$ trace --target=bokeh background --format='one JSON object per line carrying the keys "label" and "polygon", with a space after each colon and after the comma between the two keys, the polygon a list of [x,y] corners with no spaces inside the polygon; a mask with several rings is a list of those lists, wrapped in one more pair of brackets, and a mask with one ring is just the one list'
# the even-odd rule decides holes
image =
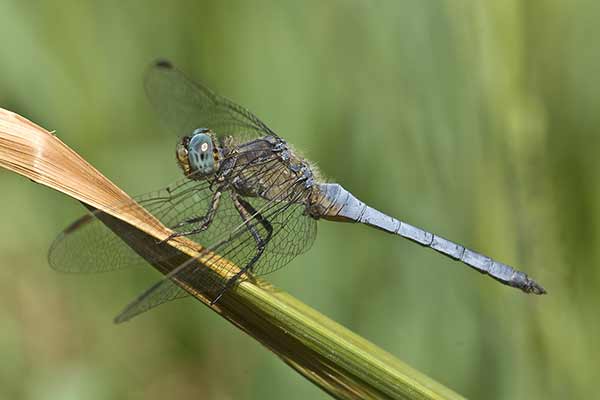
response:
{"label": "bokeh background", "polygon": [[[600,349],[598,242],[600,215],[599,153],[600,101],[600,6],[594,1],[350,1],[166,2],[160,1],[28,2],[0,1],[0,106],[16,111],[53,131],[111,179],[132,194],[154,190],[180,177],[173,157],[176,138],[164,134],[141,88],[144,69],[155,57],[168,57],[188,74],[247,107],[317,164],[325,177],[338,182],[375,207],[525,270],[547,288],[550,295],[535,298],[502,286],[426,249],[366,227],[320,222],[318,239],[311,251],[269,278],[272,282],[444,384],[470,398],[503,399],[591,398],[597,391]],[[120,327],[111,323],[112,316],[158,276],[151,268],[84,276],[58,274],[47,267],[46,252],[54,236],[84,210],[76,201],[8,172],[0,170],[0,399],[299,399],[328,397],[252,340],[191,299],[164,305]]]}

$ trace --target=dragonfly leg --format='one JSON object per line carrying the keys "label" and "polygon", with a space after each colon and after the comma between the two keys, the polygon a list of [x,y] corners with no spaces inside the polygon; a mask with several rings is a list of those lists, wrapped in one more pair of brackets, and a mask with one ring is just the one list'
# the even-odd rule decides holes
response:
{"label": "dragonfly leg", "polygon": [[[250,203],[238,196],[232,196],[234,204],[242,219],[245,226],[256,241],[257,251],[251,260],[233,276],[228,280],[223,288],[219,292],[211,304],[215,304],[222,296],[244,273],[251,271],[256,262],[259,260],[272,236],[273,230],[271,223],[262,216]],[[262,238],[256,227],[252,223],[253,219],[257,221],[263,226],[267,233],[265,238]]]}
{"label": "dragonfly leg", "polygon": [[160,242],[160,244],[176,237],[193,235],[204,231],[210,226],[218,209],[220,200],[222,195],[222,188],[218,188],[214,193],[212,197],[210,207],[206,214],[201,216],[190,218],[183,221],[173,227],[177,228],[193,224],[198,224],[198,226],[187,231],[178,232],[174,232],[165,239]]}

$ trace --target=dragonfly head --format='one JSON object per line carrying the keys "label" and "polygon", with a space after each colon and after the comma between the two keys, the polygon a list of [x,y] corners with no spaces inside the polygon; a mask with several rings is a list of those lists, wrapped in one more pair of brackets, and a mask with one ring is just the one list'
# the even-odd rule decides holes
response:
{"label": "dragonfly head", "polygon": [[184,136],[177,145],[176,154],[178,163],[186,176],[203,177],[210,175],[217,171],[221,155],[217,140],[213,132],[206,128],[198,128],[192,132],[191,136]]}

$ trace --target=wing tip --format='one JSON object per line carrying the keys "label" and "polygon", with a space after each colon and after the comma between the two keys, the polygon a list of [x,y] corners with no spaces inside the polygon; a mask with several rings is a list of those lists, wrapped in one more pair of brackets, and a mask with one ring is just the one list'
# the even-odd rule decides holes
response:
{"label": "wing tip", "polygon": [[155,67],[165,69],[174,69],[174,67],[172,63],[168,60],[166,59],[160,58],[156,60],[155,60],[153,64]]}
{"label": "wing tip", "polygon": [[123,315],[124,314],[120,314],[113,318],[113,323],[116,324],[120,324],[128,321],[130,318]]}

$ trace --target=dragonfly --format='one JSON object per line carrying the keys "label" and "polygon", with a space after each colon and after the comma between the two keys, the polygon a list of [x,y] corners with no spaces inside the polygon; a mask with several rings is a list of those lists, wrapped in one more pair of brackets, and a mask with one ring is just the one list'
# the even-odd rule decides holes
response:
{"label": "dragonfly", "polygon": [[[319,220],[361,223],[407,239],[456,260],[508,286],[536,295],[545,294],[546,290],[525,273],[442,237],[392,217],[362,202],[339,184],[324,182],[309,162],[292,149],[284,139],[278,135],[250,111],[189,78],[168,61],[160,60],[151,65],[146,73],[145,84],[146,93],[164,125],[178,137],[175,156],[184,178],[160,190],[135,198],[135,203],[145,208],[173,232],[169,238],[186,237],[200,244],[217,259],[225,258],[240,268],[227,279],[206,279],[206,269],[213,259],[204,257],[201,263],[183,262],[135,299],[116,317],[115,322],[122,322],[163,303],[190,295],[178,282],[202,285],[214,304],[238,282],[275,271],[309,249],[314,241]],[[49,252],[49,263],[56,270],[68,272],[100,272],[118,269],[145,261],[118,236],[104,225],[97,213],[85,215],[66,228],[54,241]],[[125,203],[114,208],[133,206]]]}

